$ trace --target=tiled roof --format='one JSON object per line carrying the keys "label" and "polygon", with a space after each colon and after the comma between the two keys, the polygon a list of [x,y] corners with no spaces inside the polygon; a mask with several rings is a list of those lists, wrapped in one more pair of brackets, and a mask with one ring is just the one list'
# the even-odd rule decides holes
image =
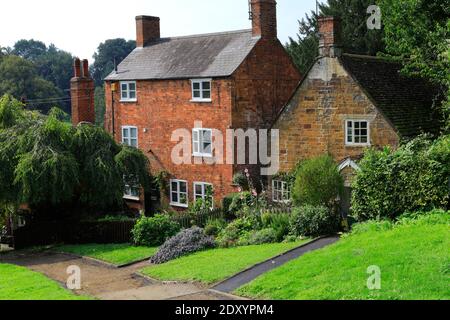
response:
{"label": "tiled roof", "polygon": [[402,68],[401,64],[377,57],[344,54],[340,59],[344,67],[360,85],[376,106],[393,125],[403,137],[412,137],[423,132],[438,133],[441,124],[436,111],[439,106],[439,100],[436,104],[435,109],[433,101],[440,91],[422,78],[413,78],[404,76],[399,72]]}
{"label": "tiled roof", "polygon": [[259,37],[252,37],[252,30],[243,30],[230,32],[171,38],[163,38],[142,48],[137,48],[119,64],[117,73],[113,71],[105,80],[136,80],[169,79],[216,77],[230,76],[239,66],[258,42]]}

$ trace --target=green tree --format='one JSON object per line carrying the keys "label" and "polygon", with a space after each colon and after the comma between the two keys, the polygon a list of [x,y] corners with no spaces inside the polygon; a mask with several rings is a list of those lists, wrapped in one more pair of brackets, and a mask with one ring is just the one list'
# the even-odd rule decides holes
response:
{"label": "green tree", "polygon": [[120,39],[111,39],[107,40],[99,45],[93,57],[95,61],[91,68],[91,72],[97,86],[102,86],[103,80],[108,74],[114,70],[114,63],[119,64],[124,58],[128,56],[131,51],[136,47],[136,42],[131,40],[127,41],[119,38]]}
{"label": "green tree", "polygon": [[2,58],[0,62],[0,95],[9,94],[17,98],[21,98],[32,101],[28,105],[38,109],[46,113],[50,110],[52,103],[49,99],[60,98],[64,94],[52,83],[44,79],[39,75],[35,66],[33,63],[15,55],[9,55]]}
{"label": "green tree", "polygon": [[63,120],[66,116],[60,109],[52,109],[48,117],[39,113],[25,110],[21,103],[6,94],[0,101],[0,204],[17,207],[24,202],[37,212],[43,209],[65,207],[79,207],[97,209],[102,209],[121,202],[124,191],[124,184],[132,180],[148,188],[148,160],[142,152],[137,149],[117,144],[109,134],[99,127],[88,125],[74,127]]}
{"label": "green tree", "polygon": [[[325,3],[319,4],[320,16],[333,16],[341,19],[342,35],[342,41],[344,52],[359,54],[375,55],[379,52],[384,52],[383,34],[381,30],[370,30],[366,27],[369,16],[366,9],[373,4],[373,0],[329,0]],[[311,14],[299,21],[299,32],[297,36],[297,41],[291,38],[286,47],[300,71],[305,73],[318,56],[319,46],[319,41],[317,17],[316,12],[311,12]]]}
{"label": "green tree", "polygon": [[101,86],[95,88],[94,98],[96,122],[97,125],[102,126],[104,125],[104,119],[106,107],[105,102],[105,91],[103,86]]}
{"label": "green tree", "polygon": [[[404,65],[404,72],[409,75],[423,77],[428,79],[441,86],[443,93],[450,88],[450,60],[448,56],[450,33],[450,4],[448,1],[436,0],[377,0],[383,12],[384,36],[388,54],[400,60]],[[448,101],[444,105],[444,111],[448,111],[449,105]]]}

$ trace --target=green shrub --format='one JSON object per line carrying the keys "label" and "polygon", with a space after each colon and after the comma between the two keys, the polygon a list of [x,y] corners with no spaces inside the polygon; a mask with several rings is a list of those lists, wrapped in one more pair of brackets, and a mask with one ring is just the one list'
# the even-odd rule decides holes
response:
{"label": "green shrub", "polygon": [[428,211],[434,208],[448,209],[450,204],[449,186],[450,180],[450,136],[445,136],[434,142],[430,141],[426,136],[421,136],[402,146],[395,152],[387,148],[381,151],[373,150],[368,150],[360,163],[360,169],[357,173],[353,186],[352,203],[353,215],[360,221],[386,219],[384,218],[395,219],[405,212]]}
{"label": "green shrub", "polygon": [[344,186],[343,182],[343,178],[340,174],[337,166],[331,156],[328,155],[324,155],[313,159],[305,161],[298,167],[292,195],[294,204],[297,206],[310,205],[316,206],[321,205],[329,206],[342,192]]}
{"label": "green shrub", "polygon": [[156,215],[153,217],[143,217],[138,220],[132,231],[134,245],[149,246],[158,246],[162,244],[169,238],[177,234],[181,230],[180,225],[172,220],[169,216],[165,215]]}
{"label": "green shrub", "polygon": [[249,238],[248,245],[258,245],[262,244],[275,243],[278,241],[277,238],[277,233],[274,229],[270,228],[266,228],[258,231],[254,231],[250,236]]}
{"label": "green shrub", "polygon": [[204,231],[206,235],[211,236],[217,236],[221,230],[222,231],[225,228],[227,224],[225,220],[223,219],[211,219],[207,221]]}
{"label": "green shrub", "polygon": [[274,230],[276,234],[276,242],[281,242],[289,234],[290,230],[290,214],[285,213],[279,214],[263,213],[261,217],[262,224],[263,228],[269,228]]}
{"label": "green shrub", "polygon": [[259,224],[256,217],[252,216],[247,216],[249,217],[245,217],[237,219],[231,223],[224,229],[220,232],[216,240],[218,246],[223,247],[231,247],[235,246],[239,244],[239,240],[240,238],[256,229]]}
{"label": "green shrub", "polygon": [[332,234],[339,231],[341,219],[340,215],[324,206],[309,206],[298,207],[294,208],[291,217],[290,226],[291,234],[298,236],[316,237],[319,236]]}

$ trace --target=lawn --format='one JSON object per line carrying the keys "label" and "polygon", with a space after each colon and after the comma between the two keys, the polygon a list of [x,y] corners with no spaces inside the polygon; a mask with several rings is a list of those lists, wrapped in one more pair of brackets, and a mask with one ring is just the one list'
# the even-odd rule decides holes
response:
{"label": "lawn", "polygon": [[87,245],[68,245],[55,248],[55,251],[75,254],[80,256],[84,256],[93,258],[119,266],[139,261],[144,259],[149,258],[155,254],[158,248],[144,247],[136,247],[129,244],[89,244]]}
{"label": "lawn", "polygon": [[[450,299],[449,279],[450,275],[450,249],[449,214],[422,219],[414,223],[404,224],[382,231],[373,229],[352,235],[331,246],[303,256],[256,279],[251,283],[237,290],[236,294],[248,297],[281,300],[324,300],[361,299],[412,300],[423,299],[427,300]],[[370,274],[367,273],[369,266],[379,266],[381,273],[381,290],[369,290],[367,284]]]}
{"label": "lawn", "polygon": [[0,300],[84,300],[89,299],[88,297],[78,296],[63,288],[56,282],[47,278],[41,274],[30,270],[26,268],[8,264],[0,264]]}
{"label": "lawn", "polygon": [[247,268],[283,253],[301,245],[301,244],[311,240],[306,240],[302,242],[270,244],[223,249],[213,249],[192,254],[169,262],[161,265],[147,267],[140,271],[144,274],[160,280],[185,281],[197,281],[207,284],[214,283],[227,278]]}

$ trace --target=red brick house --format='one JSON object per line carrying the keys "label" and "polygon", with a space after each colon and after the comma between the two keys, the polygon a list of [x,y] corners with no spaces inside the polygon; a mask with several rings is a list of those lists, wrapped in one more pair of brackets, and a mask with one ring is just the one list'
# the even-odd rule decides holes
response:
{"label": "red brick house", "polygon": [[[441,127],[433,107],[433,101],[437,94],[437,89],[420,79],[403,77],[400,72],[402,67],[398,63],[375,57],[346,54],[342,52],[339,31],[339,21],[331,17],[319,19],[320,39],[320,53],[316,61],[304,77],[289,102],[280,113],[273,127],[280,130],[280,171],[285,172],[292,170],[299,161],[328,153],[340,164],[340,169],[346,180],[347,192],[345,201],[349,207],[350,187],[354,170],[358,168],[357,163],[366,148],[370,147],[381,148],[385,146],[397,147],[401,139],[413,137],[424,132],[437,133]],[[272,180],[274,201],[284,201],[290,198],[289,189],[285,182]]]}
{"label": "red brick house", "polygon": [[[298,85],[301,77],[277,36],[276,0],[251,0],[252,29],[246,30],[161,39],[159,17],[140,16],[136,18],[137,38],[137,48],[105,79],[106,95],[105,127],[118,141],[141,149],[150,159],[152,173],[167,172],[169,176],[165,193],[169,205],[175,208],[186,208],[197,199],[207,197],[207,189],[212,186],[216,202],[235,190],[232,180],[235,173],[242,171],[242,166],[227,164],[206,164],[203,159],[213,156],[211,149],[211,129],[224,132],[228,129],[269,128]],[[172,141],[172,132],[183,128],[193,133],[192,158],[201,164],[174,164],[171,154],[178,141]],[[126,197],[130,200],[142,201],[138,194],[138,189],[131,186]],[[249,167],[255,173],[258,165]],[[200,121],[201,127],[195,124]]]}

